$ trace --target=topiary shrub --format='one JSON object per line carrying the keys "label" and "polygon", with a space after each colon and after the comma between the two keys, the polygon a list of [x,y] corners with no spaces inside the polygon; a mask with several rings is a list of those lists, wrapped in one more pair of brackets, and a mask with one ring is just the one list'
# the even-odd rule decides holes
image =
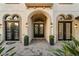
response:
{"label": "topiary shrub", "polygon": [[50,45],[54,45],[54,36],[52,35],[49,36],[50,44]]}
{"label": "topiary shrub", "polygon": [[30,45],[29,44],[29,37],[26,35],[25,34],[24,41],[24,46]]}

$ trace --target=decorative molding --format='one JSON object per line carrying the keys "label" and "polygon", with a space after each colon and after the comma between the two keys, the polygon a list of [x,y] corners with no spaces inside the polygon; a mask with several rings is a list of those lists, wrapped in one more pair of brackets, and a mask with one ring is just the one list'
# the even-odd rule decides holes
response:
{"label": "decorative molding", "polygon": [[73,3],[58,3],[61,5],[71,5],[75,3]]}
{"label": "decorative molding", "polygon": [[52,8],[53,4],[51,3],[25,3],[25,6],[28,8]]}
{"label": "decorative molding", "polygon": [[60,14],[58,17],[59,22],[60,21],[67,20],[68,21],[69,19],[69,21],[73,19],[73,15],[69,14],[65,15],[66,14]]}
{"label": "decorative molding", "polygon": [[22,18],[17,14],[15,14],[9,15],[11,14],[5,14],[3,17],[4,21],[20,21],[18,20]]}

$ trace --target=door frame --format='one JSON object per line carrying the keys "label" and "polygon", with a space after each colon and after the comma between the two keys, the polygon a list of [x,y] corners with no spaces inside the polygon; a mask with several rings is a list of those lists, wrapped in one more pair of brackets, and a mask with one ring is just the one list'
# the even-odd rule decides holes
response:
{"label": "door frame", "polygon": [[[59,41],[64,40],[72,40],[72,21],[58,21],[58,39]],[[59,39],[59,23],[62,23],[64,25],[63,28],[63,39]],[[66,23],[70,23],[70,39],[66,39]]]}
{"label": "door frame", "polygon": [[[4,27],[5,37],[5,41],[19,41],[20,39],[20,21],[4,21]],[[16,40],[7,40],[7,34],[6,36],[7,32],[7,23],[5,22],[14,22],[14,23],[18,22],[18,26],[19,28],[18,32],[19,32],[18,36],[18,40],[14,39]]]}
{"label": "door frame", "polygon": [[[34,38],[44,38],[44,23],[33,23],[33,36]],[[40,36],[40,29],[39,31],[40,24],[43,24],[43,36]],[[38,36],[36,37],[35,36],[35,24],[38,24]]]}

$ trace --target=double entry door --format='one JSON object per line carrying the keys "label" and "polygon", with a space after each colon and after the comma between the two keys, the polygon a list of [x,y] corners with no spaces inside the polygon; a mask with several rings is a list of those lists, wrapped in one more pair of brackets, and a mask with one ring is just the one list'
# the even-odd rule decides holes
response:
{"label": "double entry door", "polygon": [[44,37],[44,23],[34,23],[34,28],[33,26],[34,30],[34,37],[40,38],[38,37]]}
{"label": "double entry door", "polygon": [[6,41],[18,41],[19,39],[19,22],[17,21],[18,22],[10,21],[5,21],[5,37]]}
{"label": "double entry door", "polygon": [[58,24],[58,40],[71,40],[72,38],[72,21],[59,21]]}

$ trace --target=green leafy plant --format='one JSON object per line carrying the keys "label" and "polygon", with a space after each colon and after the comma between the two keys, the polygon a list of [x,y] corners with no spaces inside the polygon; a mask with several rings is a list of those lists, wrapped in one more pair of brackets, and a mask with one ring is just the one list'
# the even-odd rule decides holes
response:
{"label": "green leafy plant", "polygon": [[5,49],[6,48],[1,45],[5,42],[3,40],[0,44],[0,56],[3,56],[7,54],[7,55],[12,56],[16,54],[16,52],[14,52],[9,55],[9,52],[13,50],[15,47],[13,47],[9,49],[3,54],[3,52]]}
{"label": "green leafy plant", "polygon": [[50,45],[54,45],[54,36],[52,35],[49,36],[50,44]]}
{"label": "green leafy plant", "polygon": [[26,35],[25,34],[24,41],[24,46],[30,45],[29,44],[29,37]]}
{"label": "green leafy plant", "polygon": [[72,41],[69,41],[63,42],[62,46],[64,47],[61,48],[53,49],[53,54],[59,56],[79,56],[79,41],[74,38],[72,38]]}

